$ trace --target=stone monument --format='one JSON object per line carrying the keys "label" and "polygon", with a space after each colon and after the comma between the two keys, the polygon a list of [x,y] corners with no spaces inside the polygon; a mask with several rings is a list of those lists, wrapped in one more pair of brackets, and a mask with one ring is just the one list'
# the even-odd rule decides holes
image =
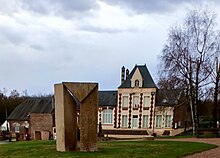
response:
{"label": "stone monument", "polygon": [[66,82],[54,85],[55,99],[55,110],[56,132],[56,147],[57,151],[77,151],[77,105],[80,105],[80,122],[79,126],[80,128],[80,151],[97,151],[97,126],[98,94],[98,83],[88,83]]}

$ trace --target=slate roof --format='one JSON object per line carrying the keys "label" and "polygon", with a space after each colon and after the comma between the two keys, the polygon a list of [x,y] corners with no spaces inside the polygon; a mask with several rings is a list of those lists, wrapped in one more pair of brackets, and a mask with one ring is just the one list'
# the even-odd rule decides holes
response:
{"label": "slate roof", "polygon": [[[23,120],[21,121],[29,120],[29,114],[32,113],[53,113],[54,111],[54,105],[52,99],[52,97],[48,98],[32,98],[28,99],[22,103],[17,106],[10,115],[7,119],[8,120]],[[117,91],[100,91],[98,92],[99,102],[99,106],[117,106],[117,95],[118,95]],[[77,110],[80,110],[80,106],[81,105],[77,104]]]}
{"label": "slate roof", "polygon": [[22,103],[17,106],[10,115],[7,119],[10,120],[29,120],[29,114],[32,113],[50,113],[54,112],[54,107],[52,102],[52,97],[47,97],[49,98],[34,98],[28,99]]}
{"label": "slate roof", "polygon": [[118,92],[116,91],[100,91],[98,92],[99,100],[99,106],[117,106],[117,98]]}
{"label": "slate roof", "polygon": [[143,80],[143,84],[142,88],[157,88],[156,85],[153,80],[150,74],[150,73],[147,68],[146,65],[135,65],[135,66],[131,72],[128,76],[127,79],[117,88],[131,88],[131,79],[134,74],[137,68],[138,69],[139,69],[140,72],[142,76]]}
{"label": "slate roof", "polygon": [[174,90],[158,89],[156,95],[156,106],[174,106],[178,104],[180,100],[181,94],[182,94],[181,91],[176,89]]}

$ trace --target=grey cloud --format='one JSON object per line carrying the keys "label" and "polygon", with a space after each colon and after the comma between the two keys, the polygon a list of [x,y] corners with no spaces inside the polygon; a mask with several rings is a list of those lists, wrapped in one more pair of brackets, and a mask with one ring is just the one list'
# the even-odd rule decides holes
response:
{"label": "grey cloud", "polygon": [[29,0],[23,0],[21,1],[22,3],[22,8],[26,9],[27,10],[28,10],[42,14],[48,14],[50,10],[51,6],[52,7],[49,2],[50,1],[44,0],[39,0],[35,1]]}
{"label": "grey cloud", "polygon": [[97,33],[111,33],[109,34],[114,33],[129,32],[137,32],[137,29],[135,28],[125,28],[127,29],[119,28],[111,28],[99,26],[90,25],[86,24],[88,25],[83,25],[79,26],[79,30],[80,29],[84,31],[92,32]]}
{"label": "grey cloud", "polygon": [[17,29],[7,26],[8,27],[3,26],[0,26],[0,36],[4,39],[16,45],[19,44],[23,43],[25,40],[26,42],[26,40],[25,36],[23,36],[22,32]]}
{"label": "grey cloud", "polygon": [[16,0],[9,0],[11,1],[5,0],[0,0],[0,13],[3,14],[11,14],[17,12],[18,12],[19,9],[21,5],[20,1]]}
{"label": "grey cloud", "polygon": [[161,13],[175,11],[179,5],[181,5],[185,3],[193,3],[198,2],[195,0],[103,0],[103,2],[105,2],[111,5],[117,5],[123,8],[128,8],[136,12],[137,13],[156,13],[154,12]]}
{"label": "grey cloud", "polygon": [[45,49],[43,46],[35,44],[30,44],[30,47],[39,51],[44,51]]}
{"label": "grey cloud", "polygon": [[98,7],[98,5],[96,1],[94,0],[36,0],[22,0],[22,7],[27,10],[32,11],[36,13],[43,14],[54,14],[58,16],[63,16],[68,18],[76,16],[83,16],[82,14],[88,13],[91,9],[97,9]]}
{"label": "grey cloud", "polygon": [[58,16],[62,16],[68,18],[76,17],[80,17],[84,16],[88,14],[90,10],[94,10],[99,8],[99,6],[96,0],[9,0],[0,0],[0,12],[4,14],[14,14],[12,13],[17,12],[21,9],[42,15],[47,15],[49,14]]}

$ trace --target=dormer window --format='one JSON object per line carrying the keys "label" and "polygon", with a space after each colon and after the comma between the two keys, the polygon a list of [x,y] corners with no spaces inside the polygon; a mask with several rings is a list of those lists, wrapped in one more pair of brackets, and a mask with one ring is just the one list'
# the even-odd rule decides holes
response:
{"label": "dormer window", "polygon": [[139,87],[139,80],[135,80],[135,87]]}

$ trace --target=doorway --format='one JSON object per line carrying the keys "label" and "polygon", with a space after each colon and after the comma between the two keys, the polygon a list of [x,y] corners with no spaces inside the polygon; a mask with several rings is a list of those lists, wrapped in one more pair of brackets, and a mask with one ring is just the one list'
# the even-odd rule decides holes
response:
{"label": "doorway", "polygon": [[39,131],[35,131],[35,140],[41,140],[41,132]]}
{"label": "doorway", "polygon": [[132,123],[132,127],[133,129],[137,129],[138,127],[138,115],[133,115]]}

